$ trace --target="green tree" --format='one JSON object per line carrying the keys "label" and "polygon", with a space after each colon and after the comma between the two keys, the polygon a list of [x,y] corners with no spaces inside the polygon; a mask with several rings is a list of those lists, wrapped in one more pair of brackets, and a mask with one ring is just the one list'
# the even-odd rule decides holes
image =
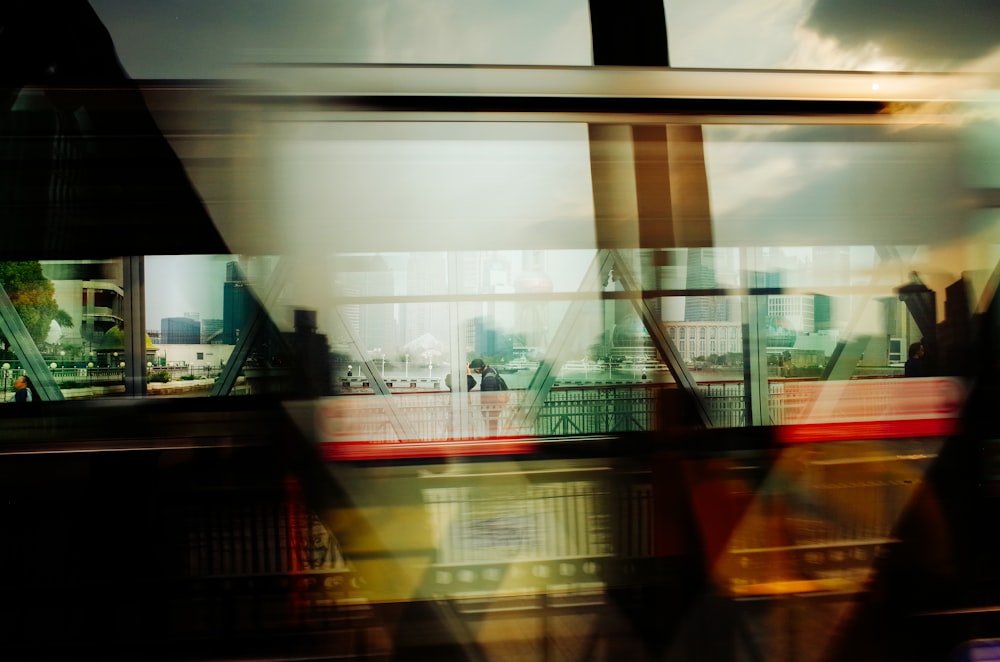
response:
{"label": "green tree", "polygon": [[[60,310],[55,299],[53,283],[43,275],[41,264],[37,261],[19,261],[15,262],[0,262],[0,282],[34,342],[38,345],[46,340],[53,320],[57,321],[61,326],[72,326],[72,320],[68,314]],[[10,344],[4,337],[5,345]]]}

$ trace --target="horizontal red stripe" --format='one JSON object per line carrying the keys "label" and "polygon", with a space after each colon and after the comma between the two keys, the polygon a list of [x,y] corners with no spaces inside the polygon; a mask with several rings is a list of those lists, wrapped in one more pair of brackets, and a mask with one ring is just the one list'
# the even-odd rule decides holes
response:
{"label": "horizontal red stripe", "polygon": [[856,421],[836,423],[822,423],[776,426],[776,440],[785,443],[799,443],[837,441],[949,436],[958,432],[960,421],[955,418],[929,418],[923,419],[888,420],[878,421]]}
{"label": "horizontal red stripe", "polygon": [[459,456],[473,456],[527,454],[535,452],[538,440],[520,437],[466,440],[435,440],[415,442],[353,441],[333,442],[321,442],[320,447],[322,459],[326,461],[405,459]]}
{"label": "horizontal red stripe", "polygon": [[[326,461],[344,461],[408,459],[441,457],[528,454],[536,452],[540,439],[528,437],[505,437],[480,439],[434,440],[412,442],[357,440],[320,443],[321,457]],[[817,442],[949,436],[958,433],[960,421],[954,418],[914,419],[785,425],[775,427],[775,438],[782,443],[813,443]]]}

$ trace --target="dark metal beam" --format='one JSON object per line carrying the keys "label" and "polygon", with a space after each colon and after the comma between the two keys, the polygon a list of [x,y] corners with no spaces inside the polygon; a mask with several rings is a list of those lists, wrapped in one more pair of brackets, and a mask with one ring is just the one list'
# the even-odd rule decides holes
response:
{"label": "dark metal beam", "polygon": [[[521,431],[530,431],[548,395],[556,380],[559,370],[568,358],[571,339],[578,336],[577,330],[586,306],[589,302],[583,299],[576,299],[571,302],[568,310],[562,319],[550,342],[544,358],[540,363],[527,388],[525,396],[520,400],[518,409],[512,418],[514,430]],[[613,258],[610,251],[601,250],[596,252],[592,261],[580,284],[579,292],[594,292],[595,298],[613,265]],[[592,301],[600,301],[596,298]]]}
{"label": "dark metal beam", "polygon": [[669,67],[665,13],[662,0],[589,0],[594,65],[639,66]]}
{"label": "dark metal beam", "polygon": [[40,399],[48,401],[54,401],[63,400],[63,396],[49,369],[8,296],[4,288],[0,284],[0,330],[7,339],[13,351],[22,361]]}
{"label": "dark metal beam", "polygon": [[914,282],[898,287],[897,292],[900,300],[905,304],[926,342],[934,344],[937,334],[937,322],[936,293],[927,287],[914,275]]}
{"label": "dark metal beam", "polygon": [[[820,379],[825,380],[839,380],[850,379],[871,339],[871,336],[863,335],[847,340],[843,340],[839,342],[828,360]],[[902,261],[897,246],[885,245],[876,245],[875,247],[881,266],[893,264]],[[870,296],[864,304],[858,305],[855,314],[844,331],[844,337],[849,337],[853,330],[859,324],[865,307],[870,301]],[[868,286],[878,287],[886,281],[886,270],[875,270],[876,275]]]}
{"label": "dark metal beam", "polygon": [[[769,384],[767,360],[767,296],[748,296],[742,297],[744,382],[745,413],[747,426],[762,426],[771,424],[769,402]],[[746,285],[751,288],[765,286],[766,275],[753,267],[757,264],[756,255],[758,248],[744,249],[742,263],[748,269],[745,273]]]}
{"label": "dark metal beam", "polygon": [[[664,361],[674,379],[689,398],[699,419],[705,427],[712,427],[714,423],[709,409],[694,378],[687,369],[683,360],[646,298],[634,298],[630,300],[652,340],[657,351]],[[614,261],[615,274],[626,289],[632,291],[641,291],[641,285],[624,258],[618,251],[611,251]]]}
{"label": "dark metal beam", "polygon": [[124,324],[125,332],[123,340],[125,368],[124,367],[125,392],[127,396],[140,397],[146,394],[146,333],[144,256],[129,256],[123,258]]}
{"label": "dark metal beam", "polygon": [[267,306],[273,303],[284,287],[288,273],[288,261],[283,259],[278,262],[271,276],[271,282],[263,302],[250,292],[255,304],[230,356],[216,380],[211,392],[210,396],[225,396],[230,394],[245,363],[252,348],[269,326],[273,324],[267,312]]}
{"label": "dark metal beam", "polygon": [[385,405],[387,417],[400,442],[417,438],[414,427],[408,418],[397,406],[392,394],[374,361],[368,357],[361,339],[348,320],[344,315],[342,307],[336,305],[335,309],[338,317],[354,348],[364,365],[377,396],[381,397]]}
{"label": "dark metal beam", "polygon": [[450,389],[452,393],[450,415],[451,430],[473,430],[472,415],[469,396],[461,395],[469,392],[466,376],[466,358],[468,349],[463,342],[464,336],[462,332],[462,305],[457,298],[459,291],[460,270],[458,256],[455,252],[448,252],[448,293],[452,300],[448,302],[451,335],[449,343],[449,355],[451,382]]}

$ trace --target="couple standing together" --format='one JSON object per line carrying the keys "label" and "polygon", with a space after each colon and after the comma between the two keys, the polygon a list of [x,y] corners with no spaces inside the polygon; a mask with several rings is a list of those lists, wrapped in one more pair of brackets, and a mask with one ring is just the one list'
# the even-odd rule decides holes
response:
{"label": "couple standing together", "polygon": [[[481,358],[476,358],[467,364],[467,390],[471,391],[478,385],[474,374],[480,375],[479,387],[481,391],[494,391],[509,390],[506,384],[495,368],[489,367]],[[449,390],[454,391],[454,386],[452,382],[451,374],[447,374],[445,381]]]}
{"label": "couple standing together", "polygon": [[[495,368],[490,367],[479,357],[467,364],[467,390],[472,391],[477,385],[474,373],[481,377],[478,384],[480,392],[490,392],[507,391],[508,387]],[[498,394],[484,396],[481,401],[483,418],[491,435],[495,435],[498,430],[500,417],[506,397],[501,398]],[[454,387],[448,374],[446,380],[448,388],[453,391]]]}

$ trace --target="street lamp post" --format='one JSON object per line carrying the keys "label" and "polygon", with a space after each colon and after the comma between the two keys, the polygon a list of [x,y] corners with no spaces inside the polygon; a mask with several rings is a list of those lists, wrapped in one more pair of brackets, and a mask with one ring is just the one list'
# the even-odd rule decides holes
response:
{"label": "street lamp post", "polygon": [[3,373],[4,395],[3,399],[5,403],[7,400],[7,386],[10,375],[10,364],[6,362],[2,364]]}
{"label": "street lamp post", "polygon": [[369,351],[373,359],[381,354],[381,375],[384,380],[385,375],[384,372],[385,363],[384,358],[384,354],[381,347],[376,347]]}

